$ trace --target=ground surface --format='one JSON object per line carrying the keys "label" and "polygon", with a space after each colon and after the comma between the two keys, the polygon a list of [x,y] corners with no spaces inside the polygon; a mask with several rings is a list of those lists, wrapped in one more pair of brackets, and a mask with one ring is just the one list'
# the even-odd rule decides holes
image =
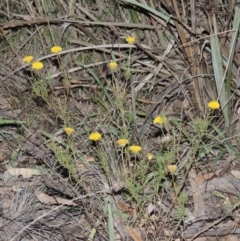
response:
{"label": "ground surface", "polygon": [[[1,207],[0,240],[135,240],[238,240],[240,232],[239,196],[240,188],[239,153],[239,90],[240,42],[239,31],[240,15],[239,2],[205,1],[135,1],[131,0],[113,1],[106,0],[86,1],[39,0],[8,1],[2,0],[0,4],[0,52],[1,56],[0,73],[0,195]],[[53,45],[61,47],[60,52],[52,50]],[[33,60],[28,61],[25,56],[33,56]]]}

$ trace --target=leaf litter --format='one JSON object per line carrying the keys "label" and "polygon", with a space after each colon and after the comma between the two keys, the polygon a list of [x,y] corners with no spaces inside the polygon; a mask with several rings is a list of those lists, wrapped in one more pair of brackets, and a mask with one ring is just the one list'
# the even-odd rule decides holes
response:
{"label": "leaf litter", "polygon": [[[124,240],[179,240],[183,238],[189,240],[235,240],[240,233],[238,220],[239,198],[238,122],[237,113],[239,106],[238,75],[239,52],[234,49],[231,24],[239,26],[237,15],[239,8],[230,4],[231,15],[224,4],[215,13],[214,6],[204,3],[169,1],[158,3],[154,1],[141,2],[124,0],[117,3],[109,1],[106,7],[102,1],[92,2],[79,6],[71,2],[68,6],[58,0],[49,7],[49,18],[36,18],[34,5],[9,5],[2,13],[14,12],[12,16],[4,13],[0,26],[5,66],[1,66],[1,145],[8,145],[5,154],[20,150],[11,164],[11,154],[2,157],[0,179],[2,187],[0,193],[3,212],[3,224],[0,233],[1,240],[86,240],[91,237],[95,240],[108,240],[109,236]],[[219,99],[219,88],[226,88],[221,82],[216,89],[214,80],[217,70],[228,69],[231,65],[231,83],[221,96],[221,106],[225,102],[233,117],[231,121],[228,116],[216,111],[211,119],[215,126],[205,122],[207,115],[206,106],[209,101]],[[48,65],[48,70],[30,72],[27,65],[20,64],[21,55],[29,55],[33,48],[38,58]],[[129,157],[127,151],[119,149],[114,143],[120,138],[128,138],[131,143],[144,143],[141,157],[137,154]],[[90,145],[87,135],[98,130],[104,138],[98,144]],[[168,121],[166,126],[153,125],[152,120],[162,112]],[[57,55],[49,54],[48,49],[54,45],[60,45],[65,50]],[[117,61],[119,72],[115,74],[108,70],[108,63],[112,60]],[[62,130],[63,126],[73,126],[75,131],[68,140]],[[125,43],[124,39],[131,34],[137,41],[132,46]],[[64,16],[73,11],[72,19],[56,19],[56,16]],[[218,53],[219,63],[213,63],[212,50]],[[177,167],[176,173],[169,173],[167,168],[170,164]],[[40,16],[45,16],[46,5],[37,9]],[[153,151],[155,158],[151,160],[143,158]],[[215,19],[219,22],[212,33],[212,25],[216,25]],[[222,79],[218,72],[218,83]],[[41,49],[35,49],[35,42]],[[11,30],[16,35],[12,39]],[[41,166],[41,173],[36,167]],[[52,38],[57,41],[53,45]]]}

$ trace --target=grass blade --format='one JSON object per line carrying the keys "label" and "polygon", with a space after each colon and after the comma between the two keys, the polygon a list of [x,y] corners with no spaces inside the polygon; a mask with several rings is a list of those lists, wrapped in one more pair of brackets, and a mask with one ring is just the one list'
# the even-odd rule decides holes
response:
{"label": "grass blade", "polygon": [[13,120],[1,119],[0,120],[0,125],[14,124],[18,124],[25,123],[25,122]]}
{"label": "grass blade", "polygon": [[164,14],[160,12],[155,10],[147,5],[140,3],[134,0],[124,0],[124,2],[130,3],[134,5],[144,9],[153,14],[156,16],[157,16],[174,26],[174,24],[173,20],[170,20],[170,16],[166,13]]}
{"label": "grass blade", "polygon": [[[230,51],[227,74],[227,97],[230,98],[231,87],[232,71],[232,66],[233,58],[235,50],[236,42],[239,30],[240,20],[240,9],[237,5],[236,8],[236,9],[233,22],[233,30],[235,30],[236,31],[232,33],[232,37],[230,45]],[[230,103],[228,106],[228,113],[230,113]]]}
{"label": "grass blade", "polygon": [[217,24],[215,15],[213,15],[213,17],[214,35],[213,32],[211,37],[210,35],[210,41],[212,53],[212,58],[214,73],[215,81],[218,93],[220,104],[221,102],[222,111],[224,116],[226,128],[227,127],[229,126],[229,115],[227,103],[228,101],[226,94],[226,89],[224,83],[224,79],[222,61],[221,51],[218,36]]}
{"label": "grass blade", "polygon": [[110,203],[109,202],[107,206],[108,210],[108,224],[109,240],[111,241],[115,241],[114,236],[114,229],[113,220],[112,211]]}

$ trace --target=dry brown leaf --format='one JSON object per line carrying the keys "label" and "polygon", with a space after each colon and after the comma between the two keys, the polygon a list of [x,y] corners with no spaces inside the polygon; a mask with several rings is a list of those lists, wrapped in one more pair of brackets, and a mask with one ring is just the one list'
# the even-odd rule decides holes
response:
{"label": "dry brown leaf", "polygon": [[66,199],[58,197],[52,197],[42,192],[35,192],[35,194],[37,198],[41,203],[48,204],[64,204],[66,205],[79,206],[71,200]]}
{"label": "dry brown leaf", "polygon": [[7,110],[12,109],[12,107],[9,100],[5,98],[0,98],[0,104],[1,110]]}
{"label": "dry brown leaf", "polygon": [[8,167],[10,168],[7,168],[8,173],[9,173],[14,176],[20,176],[20,175],[24,178],[29,178],[33,176],[34,175],[41,175],[41,174],[40,170],[27,168],[14,168]]}
{"label": "dry brown leaf", "polygon": [[7,155],[3,153],[0,153],[0,162],[4,161]]}
{"label": "dry brown leaf", "polygon": [[119,209],[123,212],[128,214],[132,216],[134,215],[134,209],[130,208],[128,204],[127,204],[123,202],[119,201],[118,202],[117,204]]}
{"label": "dry brown leaf", "polygon": [[7,190],[3,187],[0,187],[0,194],[5,195],[6,191]]}
{"label": "dry brown leaf", "polygon": [[12,199],[8,196],[6,196],[2,202],[2,205],[1,203],[3,210],[4,210],[10,207],[11,203],[12,203]]}
{"label": "dry brown leaf", "polygon": [[233,170],[232,169],[230,173],[235,177],[238,179],[240,179],[240,171]]}
{"label": "dry brown leaf", "polygon": [[135,241],[142,241],[142,239],[139,233],[138,231],[137,233],[137,230],[131,227],[128,227],[127,230],[133,239]]}
{"label": "dry brown leaf", "polygon": [[169,230],[165,228],[163,228],[164,235],[168,237],[171,235],[172,235],[172,231]]}
{"label": "dry brown leaf", "polygon": [[129,207],[127,204],[121,201],[118,201],[117,205],[119,209],[123,212],[127,212]]}
{"label": "dry brown leaf", "polygon": [[238,241],[238,239],[237,235],[233,235],[229,234],[229,235],[224,236],[219,239],[221,241]]}
{"label": "dry brown leaf", "polygon": [[214,175],[214,173],[208,173],[204,175],[198,175],[196,179],[198,185],[202,184],[204,181],[211,179]]}
{"label": "dry brown leaf", "polygon": [[94,157],[92,156],[90,156],[86,158],[86,162],[91,162],[95,161]]}

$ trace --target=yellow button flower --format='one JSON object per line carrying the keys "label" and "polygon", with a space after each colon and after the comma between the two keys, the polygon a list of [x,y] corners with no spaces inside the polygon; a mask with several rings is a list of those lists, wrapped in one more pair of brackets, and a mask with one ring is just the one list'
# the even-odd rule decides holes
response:
{"label": "yellow button flower", "polygon": [[32,63],[32,69],[37,70],[39,70],[43,68],[44,67],[43,63],[39,61],[36,61]]}
{"label": "yellow button flower", "polygon": [[61,52],[62,51],[62,47],[60,46],[54,46],[51,48],[51,52],[56,54]]}
{"label": "yellow button flower", "polygon": [[135,42],[135,38],[131,36],[129,36],[125,39],[127,43],[132,44]]}
{"label": "yellow button flower", "polygon": [[117,142],[118,145],[122,147],[126,146],[125,145],[129,144],[129,141],[126,139],[119,139]]}
{"label": "yellow button flower", "polygon": [[163,116],[158,115],[158,116],[155,117],[153,121],[154,124],[157,124],[162,125],[166,120],[167,119]]}
{"label": "yellow button flower", "polygon": [[64,130],[68,136],[69,136],[75,132],[75,130],[73,128],[69,127],[65,127]]}
{"label": "yellow button flower", "polygon": [[116,62],[112,61],[108,64],[108,67],[112,70],[113,70],[117,69],[118,65]]}
{"label": "yellow button flower", "polygon": [[31,56],[26,56],[23,58],[23,62],[26,63],[30,63],[33,59],[35,57]]}
{"label": "yellow button flower", "polygon": [[99,141],[101,138],[101,134],[98,132],[94,132],[90,134],[89,139],[89,140],[94,141]]}
{"label": "yellow button flower", "polygon": [[132,153],[136,154],[140,152],[142,149],[140,146],[136,145],[133,145],[129,147],[129,149]]}
{"label": "yellow button flower", "polygon": [[221,108],[220,107],[220,105],[218,101],[213,100],[208,103],[208,107],[213,110]]}
{"label": "yellow button flower", "polygon": [[168,169],[171,174],[174,174],[176,172],[177,168],[177,166],[175,165],[168,165]]}
{"label": "yellow button flower", "polygon": [[148,153],[147,155],[147,159],[150,161],[155,157],[152,153]]}

